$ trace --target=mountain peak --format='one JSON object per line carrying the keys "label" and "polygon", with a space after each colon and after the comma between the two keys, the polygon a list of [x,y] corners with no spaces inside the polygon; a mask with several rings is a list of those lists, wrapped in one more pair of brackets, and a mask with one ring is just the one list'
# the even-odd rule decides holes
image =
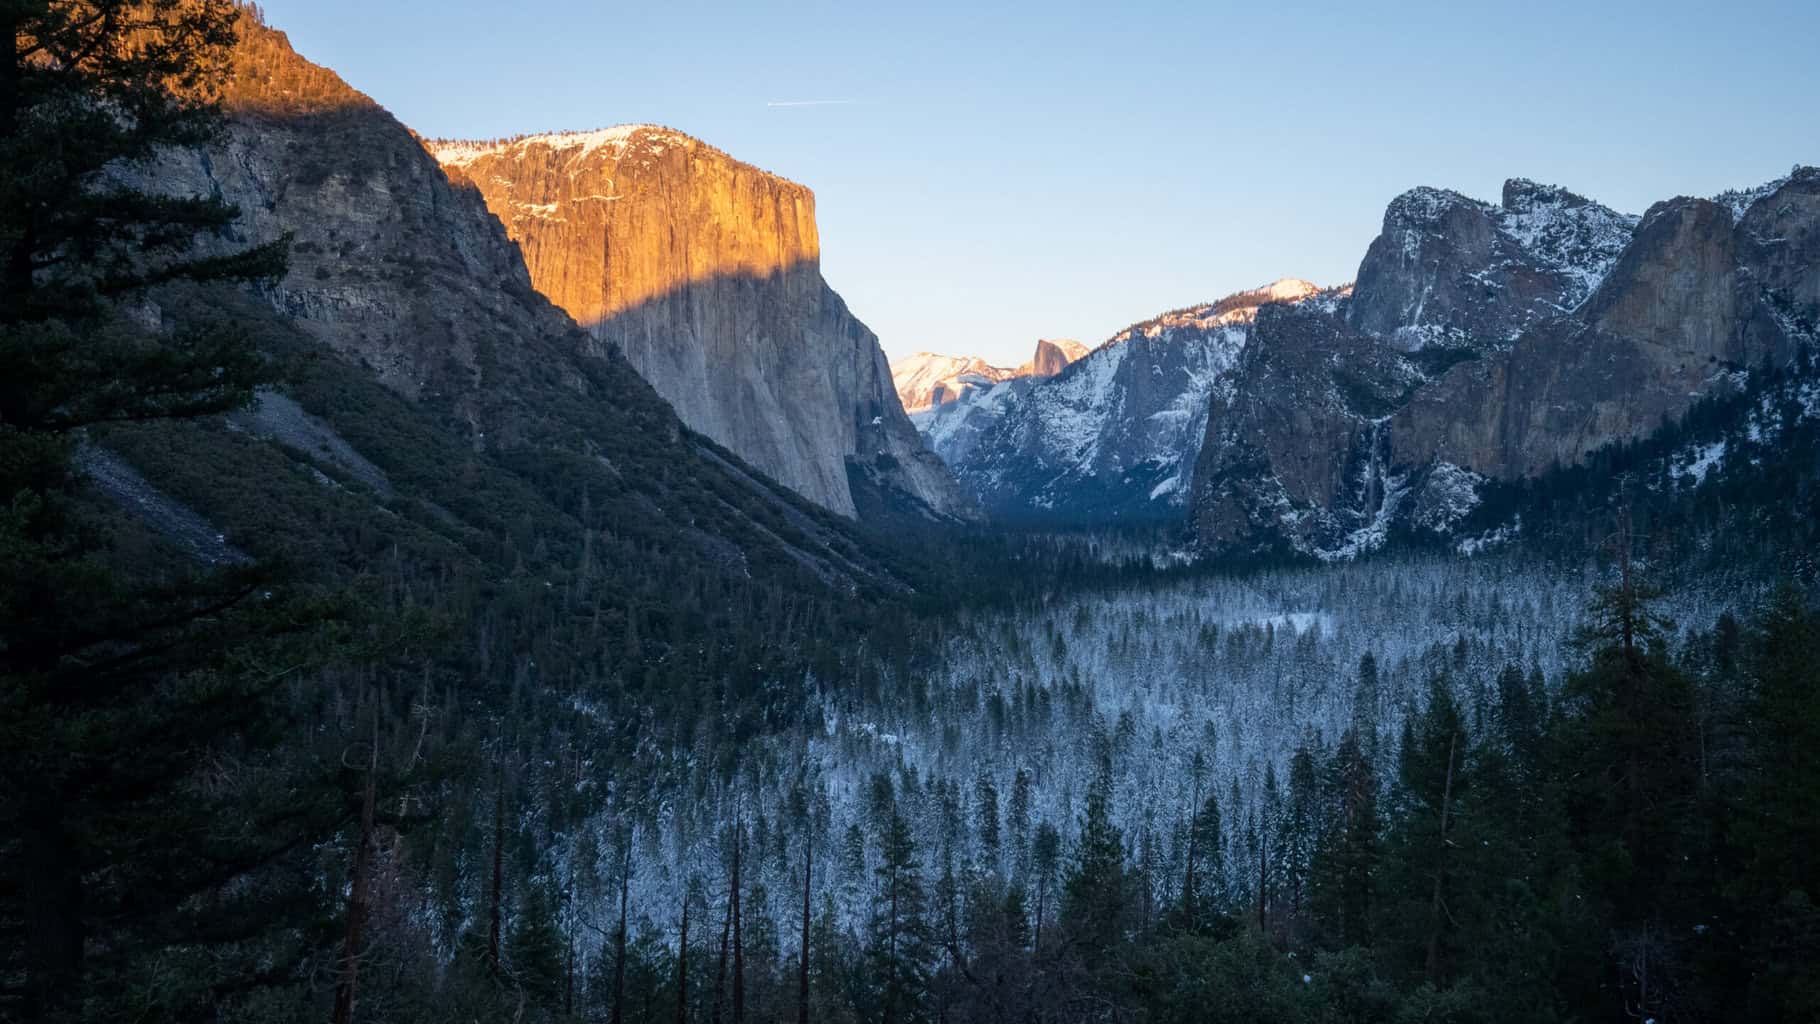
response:
{"label": "mountain peak", "polygon": [[1429,224],[1437,222],[1448,212],[1459,208],[1484,209],[1486,204],[1453,190],[1426,186],[1419,186],[1408,190],[1394,198],[1387,207],[1384,221],[1387,229],[1394,224]]}
{"label": "mountain peak", "polygon": [[1540,205],[1563,207],[1576,207],[1588,205],[1590,200],[1559,185],[1545,184],[1521,177],[1508,179],[1502,188],[1501,205],[1505,210],[1527,209]]}
{"label": "mountain peak", "polygon": [[1039,339],[1031,360],[1020,366],[1016,372],[1016,376],[1053,377],[1087,353],[1087,347],[1071,339],[1061,339],[1053,340]]}
{"label": "mountain peak", "polygon": [[1320,292],[1320,287],[1304,279],[1285,277],[1272,282],[1255,291],[1263,293],[1270,301],[1295,301]]}

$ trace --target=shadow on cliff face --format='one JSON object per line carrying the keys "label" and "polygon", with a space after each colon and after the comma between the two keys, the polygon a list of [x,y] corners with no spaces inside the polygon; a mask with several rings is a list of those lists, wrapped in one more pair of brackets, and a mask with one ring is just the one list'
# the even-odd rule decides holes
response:
{"label": "shadow on cliff face", "polygon": [[[693,223],[697,246],[663,223],[679,200],[617,207],[609,223],[575,225],[621,241],[617,251],[592,249],[577,276],[591,276],[588,295],[628,283],[629,295],[674,282],[629,304],[605,294],[609,314],[582,325],[550,300],[564,293],[545,279],[535,291],[530,266],[561,269],[562,260],[536,260],[539,234],[511,232],[464,173],[448,174],[420,138],[333,73],[295,55],[284,35],[245,18],[235,76],[225,98],[230,130],[221,144],[158,170],[170,191],[221,195],[242,207],[241,240],[293,236],[291,271],[268,297],[327,345],[367,366],[389,387],[411,398],[433,400],[470,425],[476,445],[509,442],[513,423],[544,422],[544,414],[502,417],[502,408],[535,377],[587,390],[576,363],[533,353],[547,343],[572,351],[618,351],[690,426],[803,497],[845,516],[854,516],[850,461],[937,519],[962,507],[944,467],[926,453],[897,401],[879,343],[820,277],[811,197],[806,189],[734,163],[712,162],[736,178]],[[720,224],[711,214],[747,213],[768,210],[751,224]],[[733,270],[695,272],[695,258]],[[552,244],[574,244],[575,236],[558,233]],[[671,258],[686,263],[681,282]]]}
{"label": "shadow on cliff face", "polygon": [[722,444],[786,486],[832,510],[871,521],[943,522],[964,516],[968,510],[944,464],[926,448],[899,403],[879,341],[822,279],[817,260],[803,259],[765,273],[731,272],[710,274],[634,304],[584,327],[601,351],[617,351],[670,402],[687,425]]}

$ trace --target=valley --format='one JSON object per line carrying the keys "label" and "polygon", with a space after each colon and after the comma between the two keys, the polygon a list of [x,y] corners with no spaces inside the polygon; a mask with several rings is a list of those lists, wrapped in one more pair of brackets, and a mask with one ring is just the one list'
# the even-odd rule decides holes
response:
{"label": "valley", "polygon": [[[0,458],[0,1021],[714,1021],[1339,1022],[1804,1019],[1820,1008],[1820,803],[1820,231],[1820,168],[1625,214],[1561,187],[1512,177],[1494,203],[1428,186],[1395,195],[1350,281],[1285,278],[1141,319],[1093,344],[1028,334],[1009,358],[921,351],[898,360],[825,278],[816,192],[679,130],[648,123],[477,139],[431,139],[304,54],[259,7],[225,0],[41,0],[14,12],[18,89],[1,93]],[[767,109],[844,108],[845,100],[775,100]]]}

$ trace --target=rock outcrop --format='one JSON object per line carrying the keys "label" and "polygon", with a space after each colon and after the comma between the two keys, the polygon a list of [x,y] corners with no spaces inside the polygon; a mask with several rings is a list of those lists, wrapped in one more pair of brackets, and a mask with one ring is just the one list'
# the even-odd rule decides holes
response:
{"label": "rock outcrop", "polygon": [[1334,558],[1374,547],[1398,529],[1443,534],[1473,506],[1482,482],[1525,478],[1578,462],[1603,444],[1640,437],[1756,367],[1786,365],[1800,348],[1820,341],[1820,169],[1799,168],[1787,179],[1712,200],[1683,198],[1656,204],[1641,218],[1624,217],[1561,189],[1513,180],[1498,208],[1430,188],[1399,196],[1362,263],[1355,293],[1326,312],[1313,306],[1260,318],[1245,355],[1215,390],[1196,473],[1193,518],[1202,545],[1215,552],[1247,552],[1284,547]]}
{"label": "rock outcrop", "polygon": [[1387,208],[1382,229],[1362,261],[1346,319],[1354,328],[1410,349],[1440,346],[1478,348],[1507,346],[1529,326],[1577,307],[1595,289],[1628,241],[1637,221],[1560,188],[1517,179],[1505,183],[1502,205],[1493,206],[1444,189],[1416,188],[1396,198]]}
{"label": "rock outcrop", "polygon": [[1057,376],[1069,365],[1083,357],[1090,351],[1085,345],[1071,339],[1038,340],[1032,359],[1016,369],[1014,376],[1046,378]]}
{"label": "rock outcrop", "polygon": [[617,349],[675,408],[685,422],[800,494],[843,515],[855,515],[854,482],[884,487],[932,518],[963,516],[970,510],[941,463],[925,450],[897,400],[878,340],[821,278],[813,195],[807,188],[759,170],[677,131],[635,124],[591,132],[531,136],[500,143],[431,143],[431,150],[451,175],[476,187],[522,251],[535,288],[579,321],[601,349]]}

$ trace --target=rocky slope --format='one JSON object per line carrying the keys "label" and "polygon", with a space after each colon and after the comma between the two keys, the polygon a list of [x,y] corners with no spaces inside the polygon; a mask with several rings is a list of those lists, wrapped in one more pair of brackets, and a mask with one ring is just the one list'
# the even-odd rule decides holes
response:
{"label": "rocky slope", "polygon": [[879,490],[876,505],[943,518],[967,514],[969,507],[938,460],[925,450],[897,400],[878,340],[821,278],[813,195],[808,189],[745,164],[684,134],[655,126],[631,125],[590,132],[531,136],[500,143],[433,142],[430,149],[452,176],[476,187],[524,255],[533,286],[587,329],[598,351],[617,350],[675,407],[682,420],[805,497],[846,516],[856,515],[855,487]]}
{"label": "rocky slope", "polygon": [[1193,518],[1201,545],[1214,552],[1248,552],[1281,547],[1336,558],[1374,547],[1398,531],[1447,535],[1474,506],[1486,482],[1519,480],[1577,462],[1599,446],[1644,435],[1704,395],[1736,387],[1757,367],[1787,365],[1802,346],[1820,342],[1820,170],[1801,167],[1785,180],[1713,200],[1681,198],[1658,203],[1640,218],[1625,217],[1557,188],[1513,180],[1496,207],[1449,192],[1420,188],[1396,199],[1361,266],[1354,294],[1327,309],[1312,303],[1260,315],[1246,351],[1214,391],[1195,475]]}
{"label": "rocky slope", "polygon": [[237,474],[206,459],[169,459],[175,442],[141,443],[137,454],[164,463],[156,487],[186,479],[196,502],[230,531],[266,532],[271,524],[302,517],[283,541],[348,554],[359,545],[327,526],[331,513],[275,497],[302,474],[323,488],[321,500],[367,519],[353,534],[403,551],[451,543],[470,554],[434,571],[459,574],[495,557],[521,578],[570,542],[589,551],[581,573],[607,572],[611,601],[661,607],[673,601],[679,570],[743,587],[764,566],[778,579],[845,592],[901,587],[841,521],[763,479],[686,426],[627,362],[612,352],[589,353],[589,335],[534,290],[519,250],[475,190],[450,179],[412,133],[371,100],[293,51],[286,38],[250,14],[242,19],[225,132],[206,149],[170,152],[154,166],[130,171],[151,187],[177,194],[214,194],[239,206],[241,218],[221,242],[234,246],[292,236],[292,258],[285,278],[253,292],[168,290],[141,312],[149,326],[171,330],[198,314],[233,318],[296,371],[286,379],[293,398],[272,395],[216,435],[192,432],[185,444],[226,451],[266,469]]}
{"label": "rocky slope", "polygon": [[1180,516],[1190,473],[1205,430],[1208,398],[1215,383],[1238,359],[1261,307],[1319,296],[1320,290],[1309,282],[1287,279],[1211,303],[1175,310],[1125,329],[1054,377],[1006,380],[919,415],[919,428],[990,515],[1016,520],[1079,522]]}
{"label": "rocky slope", "polygon": [[948,356],[927,352],[919,352],[890,363],[893,385],[906,412],[916,421],[917,415],[937,406],[960,400],[965,395],[1007,380],[1025,377],[1053,377],[1090,350],[1084,345],[1071,339],[1040,339],[1030,360],[1016,367],[997,367],[976,356]]}

